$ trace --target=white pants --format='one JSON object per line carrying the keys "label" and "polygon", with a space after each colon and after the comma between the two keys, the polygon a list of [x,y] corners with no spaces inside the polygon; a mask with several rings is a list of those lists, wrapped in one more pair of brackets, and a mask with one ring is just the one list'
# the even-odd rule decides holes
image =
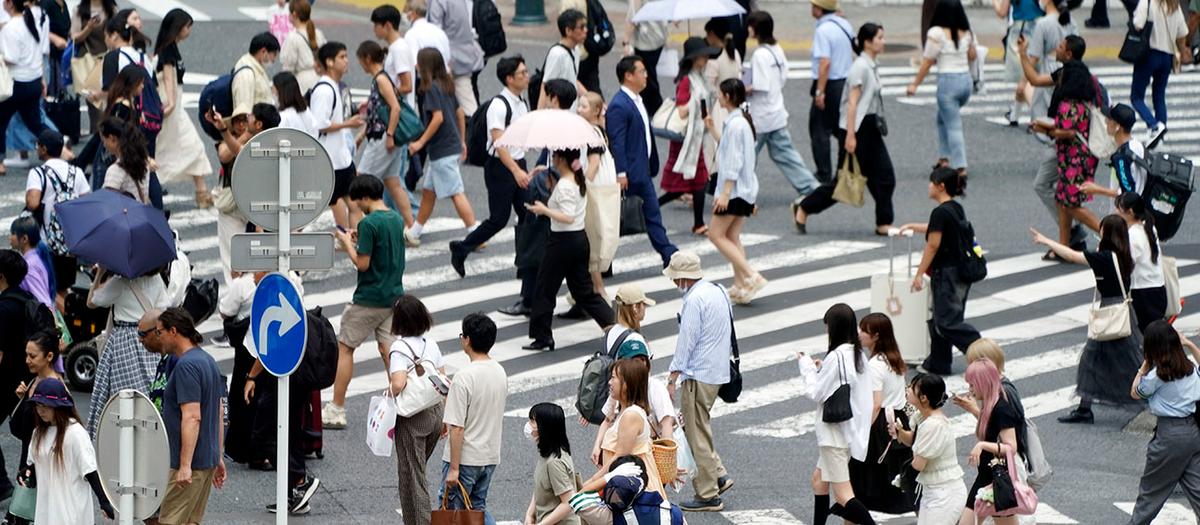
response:
{"label": "white pants", "polygon": [[457,76],[453,76],[456,98],[466,117],[471,117],[478,108],[478,103],[475,97],[471,82],[472,74]]}
{"label": "white pants", "polygon": [[967,491],[962,479],[955,479],[944,483],[922,486],[920,505],[918,512],[918,525],[952,525],[957,523],[963,511],[967,496]]}

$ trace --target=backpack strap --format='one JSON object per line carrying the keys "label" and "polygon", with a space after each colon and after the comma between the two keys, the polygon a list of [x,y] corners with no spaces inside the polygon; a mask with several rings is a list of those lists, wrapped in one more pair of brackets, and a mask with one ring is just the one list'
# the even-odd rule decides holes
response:
{"label": "backpack strap", "polygon": [[[608,349],[609,356],[615,359],[616,355],[619,350],[621,346],[625,341],[634,331],[629,328],[625,328],[623,332],[614,343],[614,345]],[[606,334],[606,340],[607,338],[607,332]]]}
{"label": "backpack strap", "polygon": [[503,95],[504,94],[500,94],[495,97],[499,99],[505,106],[506,110],[505,125],[506,129],[511,123],[512,115],[513,111],[511,105]]}

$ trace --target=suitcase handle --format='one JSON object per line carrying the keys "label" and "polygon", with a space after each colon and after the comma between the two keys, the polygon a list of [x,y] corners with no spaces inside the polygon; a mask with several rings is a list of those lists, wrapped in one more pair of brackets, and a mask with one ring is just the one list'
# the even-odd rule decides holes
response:
{"label": "suitcase handle", "polygon": [[908,241],[907,264],[907,277],[911,279],[913,277],[912,262],[912,244],[913,230],[902,230],[894,227],[889,229],[887,233],[889,240],[889,277],[894,276],[894,238],[898,236],[902,236],[906,237]]}

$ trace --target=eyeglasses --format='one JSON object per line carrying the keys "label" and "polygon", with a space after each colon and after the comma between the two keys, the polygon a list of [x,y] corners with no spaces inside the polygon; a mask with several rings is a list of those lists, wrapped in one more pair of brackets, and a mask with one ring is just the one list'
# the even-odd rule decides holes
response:
{"label": "eyeglasses", "polygon": [[145,338],[151,334],[156,334],[160,332],[160,329],[158,327],[143,331],[138,329],[137,334],[139,338]]}

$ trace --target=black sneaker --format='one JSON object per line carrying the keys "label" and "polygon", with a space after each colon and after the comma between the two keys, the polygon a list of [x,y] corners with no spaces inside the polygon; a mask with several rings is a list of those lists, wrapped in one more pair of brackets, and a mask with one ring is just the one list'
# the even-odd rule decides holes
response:
{"label": "black sneaker", "polygon": [[[304,515],[310,513],[312,507],[307,503],[301,506],[295,506],[289,499],[289,506],[293,509],[288,513],[291,515]],[[273,503],[266,506],[268,512],[273,514],[277,512],[277,507]]]}
{"label": "black sneaker", "polygon": [[1077,408],[1073,410],[1065,416],[1061,416],[1056,419],[1061,423],[1070,424],[1080,423],[1087,424],[1094,424],[1094,414],[1090,409],[1085,411]]}
{"label": "black sneaker", "polygon": [[705,512],[720,511],[724,509],[723,502],[719,496],[706,500],[702,500],[695,497],[679,505],[682,510],[697,512]]}
{"label": "black sneaker", "polygon": [[1091,19],[1087,19],[1084,23],[1086,28],[1095,29],[1104,29],[1110,27],[1110,23],[1106,21],[1095,21]]}
{"label": "black sneaker", "polygon": [[306,475],[304,481],[299,485],[292,488],[289,500],[289,505],[292,513],[296,513],[298,509],[307,507],[310,499],[320,485],[320,479],[310,475]]}

